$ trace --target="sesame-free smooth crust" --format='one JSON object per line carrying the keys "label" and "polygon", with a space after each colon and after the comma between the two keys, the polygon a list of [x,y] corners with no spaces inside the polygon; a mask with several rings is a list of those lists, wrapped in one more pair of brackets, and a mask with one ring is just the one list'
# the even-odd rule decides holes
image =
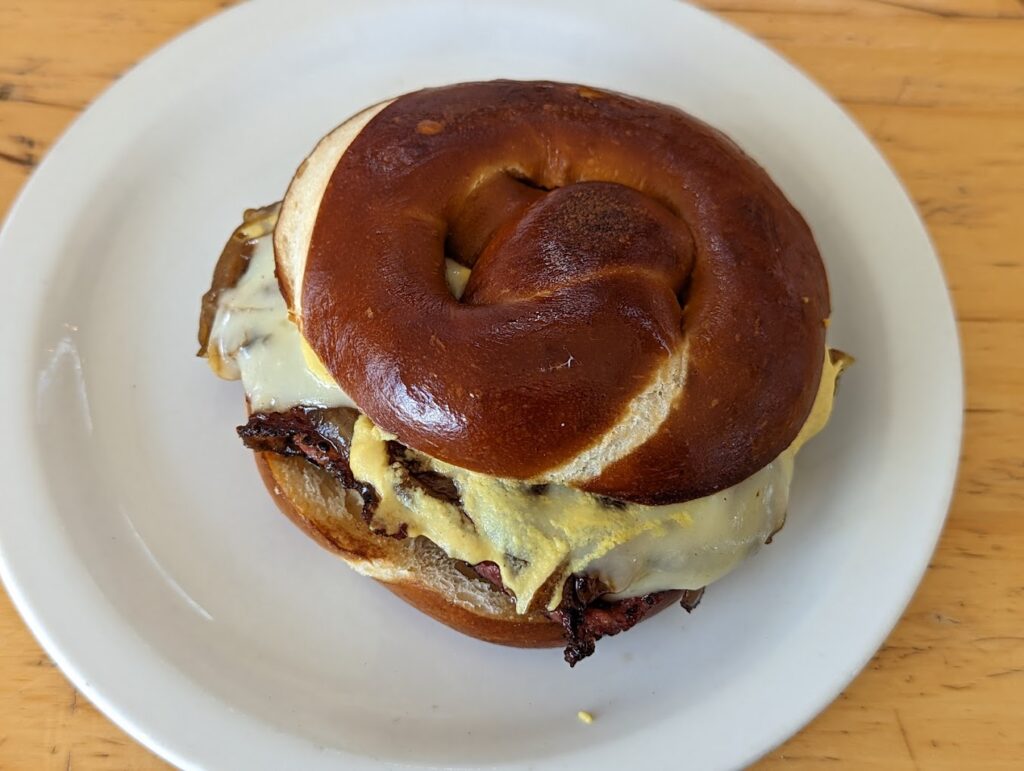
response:
{"label": "sesame-free smooth crust", "polygon": [[[519,479],[541,478],[599,441],[670,358],[686,351],[686,377],[666,417],[647,440],[578,486],[621,500],[652,504],[689,500],[735,484],[770,462],[794,440],[810,410],[820,375],[829,302],[826,276],[812,236],[803,219],[759,166],[720,133],[674,108],[582,86],[541,82],[494,81],[429,89],[400,97],[377,114],[353,140],[336,167],[321,202],[304,272],[301,322],[303,334],[343,389],[376,424],[412,448],[474,471]],[[444,280],[446,255],[474,269],[461,300],[452,296]]]}

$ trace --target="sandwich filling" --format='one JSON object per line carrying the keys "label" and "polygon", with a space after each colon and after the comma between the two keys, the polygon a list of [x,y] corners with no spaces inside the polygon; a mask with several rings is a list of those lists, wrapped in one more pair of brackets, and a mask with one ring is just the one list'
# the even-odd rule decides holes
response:
{"label": "sandwich filling", "polygon": [[[797,438],[777,458],[740,483],[705,497],[671,505],[647,506],[604,498],[561,484],[498,478],[454,466],[401,445],[362,414],[355,422],[347,449],[347,470],[358,484],[374,491],[375,501],[367,510],[373,530],[393,535],[423,536],[439,546],[449,557],[475,565],[494,565],[498,573],[492,578],[514,596],[518,612],[541,608],[554,612],[563,602],[568,578],[585,575],[603,587],[605,597],[616,599],[639,597],[666,590],[697,590],[728,573],[784,525],[795,454],[804,444],[824,427],[831,412],[836,381],[849,358],[826,349],[818,392],[811,412]],[[242,380],[252,414],[281,413],[295,409],[357,408],[317,358],[290,317],[275,274],[274,246],[269,234],[249,243],[248,266],[234,286],[219,292],[210,332],[208,361],[220,377]],[[453,264],[447,274],[450,288],[457,297],[465,283],[465,270]],[[429,485],[410,483],[410,470],[442,483],[446,494],[440,495]]]}

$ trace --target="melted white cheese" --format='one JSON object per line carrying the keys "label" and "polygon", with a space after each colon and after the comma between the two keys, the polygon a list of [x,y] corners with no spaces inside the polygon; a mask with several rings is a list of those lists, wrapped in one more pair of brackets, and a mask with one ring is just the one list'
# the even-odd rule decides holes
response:
{"label": "melted white cheese", "polygon": [[445,271],[446,279],[450,292],[456,299],[460,299],[464,291],[470,277],[471,269],[453,260],[445,258]]}
{"label": "melted white cheese", "polygon": [[247,269],[235,287],[221,293],[208,345],[215,353],[209,360],[216,363],[217,375],[233,379],[241,379],[252,411],[282,411],[299,404],[323,407],[356,406],[324,370],[319,374],[308,366],[301,335],[290,319],[276,279],[272,239],[268,236],[256,240]]}

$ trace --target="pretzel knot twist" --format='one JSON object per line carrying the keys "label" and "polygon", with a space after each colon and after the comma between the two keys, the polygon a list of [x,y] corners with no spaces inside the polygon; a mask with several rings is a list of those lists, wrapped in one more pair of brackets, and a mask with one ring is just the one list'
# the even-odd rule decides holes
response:
{"label": "pretzel knot twist", "polygon": [[[829,303],[825,272],[808,226],[763,170],[722,134],[674,108],[576,85],[495,81],[420,91],[390,102],[350,141],[327,184],[310,242],[301,291],[300,320],[304,335],[339,384],[375,423],[407,445],[456,465],[500,477],[562,482],[617,499],[645,503],[680,502],[734,485],[771,461],[791,443],[811,409],[821,371]],[[446,257],[473,269],[463,295],[456,299],[445,282]]]}

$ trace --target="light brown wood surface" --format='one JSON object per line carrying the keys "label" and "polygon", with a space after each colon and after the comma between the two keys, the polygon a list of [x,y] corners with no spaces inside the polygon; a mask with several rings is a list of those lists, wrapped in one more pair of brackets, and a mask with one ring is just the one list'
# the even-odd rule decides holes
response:
{"label": "light brown wood surface", "polygon": [[[887,643],[845,693],[807,728],[761,761],[763,768],[1024,769],[1024,2],[1017,0],[705,0],[701,3],[780,50],[842,102],[884,152],[909,189],[934,238],[954,296],[966,365],[967,403],[962,464],[949,522],[920,590]],[[5,212],[26,178],[57,137],[105,86],[164,41],[231,2],[212,0],[0,0],[0,212]],[[0,592],[0,769],[146,769],[166,766],[103,717],[72,688],[31,637],[5,595]]]}

